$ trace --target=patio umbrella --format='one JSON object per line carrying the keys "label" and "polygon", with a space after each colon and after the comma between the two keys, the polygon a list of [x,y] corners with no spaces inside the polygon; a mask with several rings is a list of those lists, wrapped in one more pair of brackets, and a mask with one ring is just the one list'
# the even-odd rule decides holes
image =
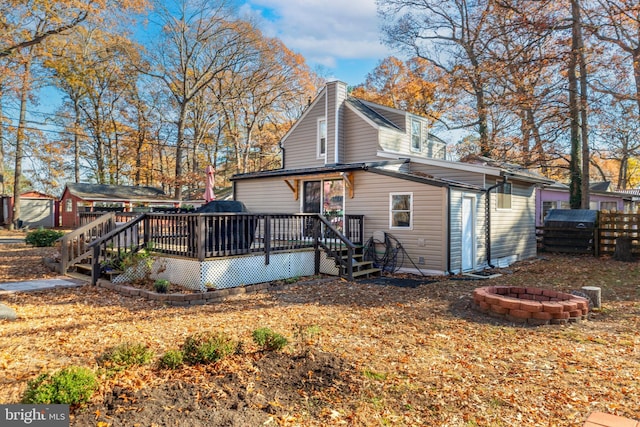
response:
{"label": "patio umbrella", "polygon": [[215,200],[214,185],[214,177],[215,169],[211,165],[207,166],[205,171],[207,176],[206,181],[206,188],[203,196],[205,201],[208,202]]}

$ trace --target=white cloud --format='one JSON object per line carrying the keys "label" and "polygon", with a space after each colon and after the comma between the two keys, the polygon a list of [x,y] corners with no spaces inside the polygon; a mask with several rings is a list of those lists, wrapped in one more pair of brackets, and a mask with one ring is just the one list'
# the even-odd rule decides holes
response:
{"label": "white cloud", "polygon": [[379,60],[390,54],[390,50],[381,44],[380,25],[377,14],[375,0],[247,0],[241,7],[241,11],[250,12],[253,16],[260,15],[262,22],[261,28],[268,35],[278,37],[291,49],[302,54],[309,63],[322,65],[332,69],[342,60]]}

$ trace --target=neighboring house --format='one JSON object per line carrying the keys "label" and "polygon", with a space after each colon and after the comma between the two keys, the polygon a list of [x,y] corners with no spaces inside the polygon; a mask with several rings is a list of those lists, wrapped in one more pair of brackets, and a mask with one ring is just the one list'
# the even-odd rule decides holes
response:
{"label": "neighboring house", "polygon": [[[621,192],[614,192],[610,191],[611,186],[609,182],[599,182],[591,183],[589,195],[591,210],[602,210],[622,212],[631,209],[634,203],[632,194],[628,194]],[[536,225],[540,226],[544,225],[544,219],[549,210],[554,209],[570,209],[570,190],[568,185],[556,182],[551,185],[537,189],[536,206]]]}
{"label": "neighboring house", "polygon": [[[55,197],[36,191],[31,191],[20,194],[20,219],[19,217],[17,227],[40,228],[38,227],[52,228],[58,225],[57,221],[59,205]],[[7,196],[2,198],[2,209],[0,217],[2,219],[1,223],[4,225],[10,224],[13,220],[13,197]]]}
{"label": "neighboring house", "polygon": [[179,207],[181,202],[169,198],[162,189],[152,187],[78,183],[67,183],[60,200],[60,226],[75,228],[80,224],[78,214],[82,212],[105,211],[109,210],[131,212],[141,210],[147,210],[152,207]]}
{"label": "neighboring house", "polygon": [[446,160],[446,144],[429,133],[429,122],[423,117],[347,96],[347,86],[341,82],[330,82],[324,88],[282,140],[283,169],[237,175],[232,178],[235,200],[242,201],[252,212],[284,213],[305,212],[326,214],[330,216],[363,215],[365,239],[387,233],[396,238],[406,253],[400,256],[403,271],[441,274],[474,271],[490,266],[507,265],[517,260],[535,256],[535,186],[553,182],[512,165],[500,165],[478,157],[467,163]]}

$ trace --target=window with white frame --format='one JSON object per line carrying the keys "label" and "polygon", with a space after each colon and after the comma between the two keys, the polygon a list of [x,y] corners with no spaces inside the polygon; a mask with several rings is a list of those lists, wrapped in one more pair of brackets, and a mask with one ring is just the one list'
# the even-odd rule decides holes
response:
{"label": "window with white frame", "polygon": [[390,193],[390,223],[389,225],[390,229],[412,229],[413,209],[413,193]]}
{"label": "window with white frame", "polygon": [[617,202],[613,201],[601,201],[600,204],[600,210],[613,212],[617,211]]}
{"label": "window with white frame", "polygon": [[512,205],[512,187],[510,183],[505,183],[497,188],[496,193],[496,209],[511,209]]}
{"label": "window with white frame", "polygon": [[422,131],[421,122],[412,118],[411,123],[411,151],[421,151]]}
{"label": "window with white frame", "polygon": [[73,212],[73,200],[70,198],[69,198],[65,200],[65,212]]}
{"label": "window with white frame", "polygon": [[323,158],[326,156],[327,132],[327,126],[326,119],[322,118],[318,119],[317,134],[318,138],[317,145],[317,158]]}

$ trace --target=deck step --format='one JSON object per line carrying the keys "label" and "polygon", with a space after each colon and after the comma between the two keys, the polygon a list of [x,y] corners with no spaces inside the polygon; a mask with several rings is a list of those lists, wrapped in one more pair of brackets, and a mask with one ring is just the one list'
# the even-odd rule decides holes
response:
{"label": "deck step", "polygon": [[382,270],[378,268],[371,268],[366,270],[354,271],[353,274],[353,278],[360,277],[369,277],[372,275],[381,275]]}

